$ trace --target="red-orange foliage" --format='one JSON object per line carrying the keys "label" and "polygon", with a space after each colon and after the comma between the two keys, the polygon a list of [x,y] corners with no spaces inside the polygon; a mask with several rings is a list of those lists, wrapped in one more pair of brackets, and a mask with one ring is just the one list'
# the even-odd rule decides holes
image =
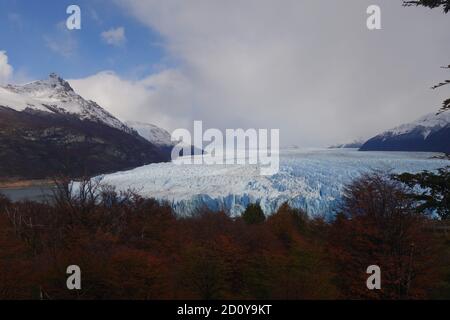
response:
{"label": "red-orange foliage", "polygon": [[[429,231],[430,219],[415,210],[415,204],[405,194],[398,184],[378,174],[374,174],[360,178],[348,187],[341,212],[333,223],[330,235],[330,246],[338,272],[337,280],[343,297],[357,299],[400,299],[425,298],[428,289],[432,288],[435,283],[437,272],[436,245],[432,235]],[[378,265],[381,269],[382,278],[381,285],[381,290],[368,290],[366,286],[367,277],[366,270],[369,265]]]}
{"label": "red-orange foliage", "polygon": [[33,286],[35,279],[35,273],[33,269],[33,261],[29,252],[24,243],[19,240],[14,232],[14,230],[5,216],[0,216],[0,299],[30,299],[35,292],[33,292]]}
{"label": "red-orange foliage", "polygon": [[[341,213],[331,225],[320,219],[311,219],[303,212],[284,205],[266,220],[253,224],[241,218],[232,218],[225,213],[202,210],[190,217],[177,217],[169,206],[150,200],[143,199],[132,192],[119,194],[110,188],[88,184],[74,196],[73,190],[61,189],[51,203],[43,204],[29,202],[12,203],[0,197],[0,298],[71,299],[301,299],[366,298],[423,298],[434,283],[434,242],[426,227],[430,219],[416,213],[412,204],[397,185],[375,176],[356,181],[349,189]],[[377,263],[382,269],[382,290],[378,292],[366,290],[366,267]],[[69,291],[66,286],[66,270],[69,265],[79,265],[82,271],[82,290]]]}

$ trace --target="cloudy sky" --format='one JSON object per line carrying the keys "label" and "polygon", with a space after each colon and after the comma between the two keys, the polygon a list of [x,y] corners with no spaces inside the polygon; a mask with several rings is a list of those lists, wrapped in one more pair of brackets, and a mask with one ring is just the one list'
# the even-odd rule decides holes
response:
{"label": "cloudy sky", "polygon": [[[319,146],[365,138],[438,109],[442,101],[449,93],[449,87],[433,92],[429,86],[446,78],[446,71],[438,67],[450,64],[450,15],[444,15],[441,11],[421,8],[403,8],[400,0],[173,0],[116,0],[50,1],[0,0],[0,83],[21,82],[44,78],[51,72],[60,73],[83,96],[96,101],[121,119],[147,121],[171,130],[182,127],[190,128],[194,120],[204,120],[204,127],[225,128],[279,128],[283,145]],[[82,29],[70,31],[65,27],[66,9],[70,3],[81,7]],[[369,31],[366,26],[367,7],[374,3],[381,7],[382,30]]]}

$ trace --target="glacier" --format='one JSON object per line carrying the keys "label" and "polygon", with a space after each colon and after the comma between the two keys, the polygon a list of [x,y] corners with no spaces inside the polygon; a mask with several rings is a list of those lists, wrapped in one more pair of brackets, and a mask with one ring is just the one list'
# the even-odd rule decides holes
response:
{"label": "glacier", "polygon": [[293,149],[280,151],[280,169],[277,174],[270,176],[261,176],[258,165],[184,165],[175,162],[152,164],[127,171],[104,175],[93,178],[102,184],[114,186],[117,191],[132,190],[145,198],[154,198],[160,201],[169,203],[178,215],[189,215],[204,207],[214,210],[223,210],[234,216],[241,214],[249,203],[259,203],[265,214],[269,215],[274,212],[285,202],[296,208],[304,210],[311,216],[321,216],[329,219],[340,202],[345,185],[366,172],[379,171],[390,173],[417,172],[424,170],[434,170],[450,165],[448,160],[435,158],[436,153],[412,152],[362,152],[355,149]]}

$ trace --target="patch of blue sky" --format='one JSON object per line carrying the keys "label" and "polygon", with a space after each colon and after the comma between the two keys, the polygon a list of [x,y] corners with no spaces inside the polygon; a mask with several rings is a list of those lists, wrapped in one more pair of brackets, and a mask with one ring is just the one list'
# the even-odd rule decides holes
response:
{"label": "patch of blue sky", "polygon": [[[110,70],[115,72],[126,78],[138,79],[151,73],[164,66],[168,67],[171,63],[166,57],[162,37],[136,20],[110,1],[100,0],[46,0],[34,1],[12,0],[0,0],[0,50],[8,51],[9,63],[15,68],[15,74],[21,74],[33,79],[45,78],[50,72],[56,72],[66,78],[82,78],[101,71]],[[70,4],[77,4],[81,9],[81,30],[69,30],[64,26],[68,16],[66,9]],[[102,39],[101,32],[123,27],[125,31],[125,41],[119,45],[111,45]]]}

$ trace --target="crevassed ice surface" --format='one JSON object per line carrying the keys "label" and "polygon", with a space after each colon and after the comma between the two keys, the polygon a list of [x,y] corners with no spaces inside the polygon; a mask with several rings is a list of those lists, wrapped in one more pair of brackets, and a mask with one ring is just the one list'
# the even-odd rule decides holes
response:
{"label": "crevassed ice surface", "polygon": [[330,216],[340,200],[344,186],[365,172],[380,170],[392,173],[410,172],[412,173],[424,170],[433,170],[450,165],[449,160],[433,159],[434,153],[388,152],[360,152],[354,149],[326,149],[305,150],[281,150],[279,173],[272,176],[261,176],[259,168],[255,165],[183,165],[168,163],[152,164],[127,171],[96,177],[103,183],[115,186],[119,190],[133,189],[141,195],[169,202],[178,214],[187,215],[202,207],[207,207],[214,210],[224,209],[234,215],[241,214],[248,204],[258,202],[266,214],[272,213],[285,202],[296,208],[304,209],[311,215]]}

